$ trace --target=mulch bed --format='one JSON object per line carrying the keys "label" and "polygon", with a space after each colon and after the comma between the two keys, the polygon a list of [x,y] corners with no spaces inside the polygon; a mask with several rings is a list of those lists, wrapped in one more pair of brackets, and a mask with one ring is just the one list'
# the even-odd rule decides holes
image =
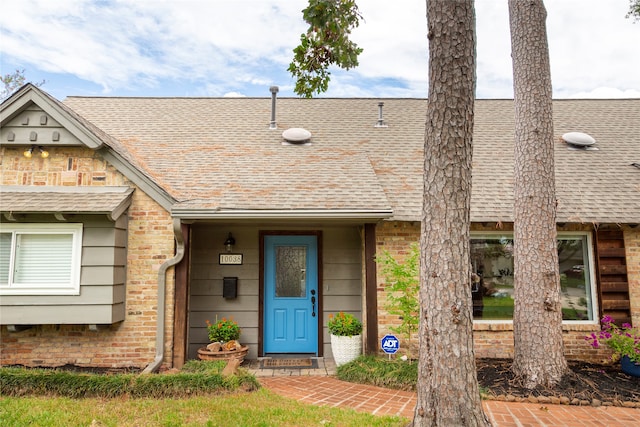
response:
{"label": "mulch bed", "polygon": [[530,401],[534,403],[556,403],[580,405],[606,406],[610,405],[636,407],[640,408],[640,378],[629,376],[621,371],[619,364],[609,365],[590,364],[585,362],[569,361],[569,366],[572,372],[564,377],[558,385],[552,388],[539,387],[531,390],[519,386],[515,377],[511,371],[512,359],[479,359],[476,361],[479,385],[488,391],[492,398],[499,400],[520,401]]}
{"label": "mulch bed", "polygon": [[30,369],[57,370],[75,373],[108,375],[115,374],[136,374],[142,372],[142,369],[134,367],[107,368],[105,367],[89,367],[66,364],[67,365],[53,366],[42,366],[30,367],[22,365],[7,365],[3,367],[12,367]]}

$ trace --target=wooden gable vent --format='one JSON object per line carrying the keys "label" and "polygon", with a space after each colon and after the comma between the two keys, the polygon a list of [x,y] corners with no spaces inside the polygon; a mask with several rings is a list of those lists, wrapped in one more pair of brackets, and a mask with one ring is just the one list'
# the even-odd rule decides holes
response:
{"label": "wooden gable vent", "polygon": [[599,286],[600,312],[601,316],[609,315],[614,319],[616,324],[631,323],[631,311],[624,239],[622,230],[616,229],[604,229],[596,231],[596,249],[598,278]]}

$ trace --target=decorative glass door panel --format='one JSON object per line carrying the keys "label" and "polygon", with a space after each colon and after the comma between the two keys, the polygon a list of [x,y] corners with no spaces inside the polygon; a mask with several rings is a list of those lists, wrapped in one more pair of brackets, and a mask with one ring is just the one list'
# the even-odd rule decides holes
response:
{"label": "decorative glass door panel", "polygon": [[306,293],[306,270],[307,248],[303,246],[278,246],[276,249],[276,256],[275,260],[276,264],[276,285],[275,294],[276,298],[281,297],[303,297]]}
{"label": "decorative glass door panel", "polygon": [[275,236],[269,235],[264,238],[264,269],[265,273],[264,282],[265,299],[264,304],[264,353],[318,353],[318,343],[317,282],[317,236]]}

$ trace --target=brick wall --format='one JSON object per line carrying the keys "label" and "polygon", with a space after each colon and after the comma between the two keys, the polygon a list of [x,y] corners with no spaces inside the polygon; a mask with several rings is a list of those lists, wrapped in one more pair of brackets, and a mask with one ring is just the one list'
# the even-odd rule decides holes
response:
{"label": "brick wall", "polygon": [[[420,228],[420,222],[383,222],[376,227],[376,253],[380,254],[386,250],[390,255],[399,262],[403,261],[409,252],[411,243],[419,242]],[[378,323],[378,343],[386,334],[394,334],[400,339],[401,345],[400,353],[407,354],[411,357],[415,357],[418,353],[417,348],[417,338],[412,339],[408,344],[406,337],[392,331],[391,328],[396,327],[401,323],[399,316],[387,313],[386,307],[388,303],[386,287],[386,280],[380,267],[377,268],[377,293],[378,305],[377,309]]]}
{"label": "brick wall", "polygon": [[[174,255],[174,239],[170,215],[159,205],[136,187],[128,213],[128,249],[126,287],[126,319],[121,323],[104,327],[95,332],[88,329],[87,325],[38,325],[25,331],[9,333],[5,325],[0,330],[0,363],[4,365],[55,366],[69,364],[81,366],[108,367],[133,367],[142,368],[154,360],[155,354],[158,273],[160,265]],[[29,159],[22,155],[24,148],[1,147],[0,181],[3,185],[110,186],[135,186],[98,156],[90,149],[74,147],[46,147],[51,155],[45,159],[35,156]],[[165,338],[165,361],[171,361],[173,314],[174,284],[172,270],[167,274]]]}
{"label": "brick wall", "polygon": [[[511,323],[476,323],[474,325],[474,349],[477,357],[501,358],[513,358],[513,328]],[[407,253],[409,244],[419,241],[420,224],[415,222],[384,222],[376,228],[377,253],[385,250],[391,253],[396,259],[401,260]],[[596,323],[588,325],[563,325],[563,333],[566,357],[570,360],[585,360],[593,362],[605,362],[611,354],[605,349],[593,350],[583,338],[587,335],[600,329]],[[640,230],[625,227],[625,243],[627,250],[627,261],[631,291],[633,319],[635,324],[640,324]],[[384,307],[387,300],[387,293],[385,289],[385,279],[378,267],[378,296],[379,339],[391,332],[390,327],[400,324],[400,319],[396,316],[388,314]],[[504,231],[512,231],[512,224],[487,223],[489,224],[472,224],[472,231],[485,231],[496,230],[497,225]],[[566,231],[591,231],[585,226],[572,224],[560,229]],[[401,348],[409,348],[415,355],[416,341],[408,344],[403,340]]]}
{"label": "brick wall", "polygon": [[635,228],[627,227],[624,230],[624,235],[626,255],[627,271],[630,293],[632,324],[637,327],[640,326],[640,227],[636,226]]}

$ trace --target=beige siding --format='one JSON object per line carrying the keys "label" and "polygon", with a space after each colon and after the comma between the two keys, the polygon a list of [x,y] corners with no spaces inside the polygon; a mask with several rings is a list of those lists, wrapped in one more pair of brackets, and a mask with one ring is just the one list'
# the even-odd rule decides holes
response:
{"label": "beige siding", "polygon": [[[258,353],[259,265],[259,230],[287,230],[275,226],[263,227],[257,225],[231,226],[208,224],[196,224],[192,226],[189,316],[189,358],[196,358],[198,348],[208,343],[206,327],[206,320],[215,321],[216,317],[231,317],[238,322],[242,330],[241,342],[250,346],[249,358],[256,358]],[[324,311],[322,318],[324,327],[323,340],[323,349],[325,356],[331,356],[329,337],[326,327],[327,315],[343,310],[362,317],[362,243],[358,226],[334,226],[309,229],[322,231],[323,259],[323,281],[322,286]],[[243,264],[238,266],[222,266],[218,264],[218,255],[224,251],[223,243],[231,231],[236,242],[233,253],[243,253]],[[238,277],[238,298],[226,301],[222,296],[222,279],[227,276]],[[301,227],[287,228],[298,231]]]}
{"label": "beige siding", "polygon": [[104,285],[105,283],[122,284],[125,282],[126,272],[125,267],[111,266],[83,266],[81,273],[81,284],[85,286],[95,286]]}
{"label": "beige siding", "polygon": [[[82,142],[49,115],[36,105],[34,103],[10,120],[6,122],[0,130],[0,140],[4,142],[9,142],[8,133],[14,133],[12,142],[10,143],[27,147],[33,145],[30,135],[32,132],[36,132],[38,145],[44,145],[48,147],[59,145],[82,145]],[[53,137],[53,132],[58,132],[58,137],[56,141]]]}
{"label": "beige siding", "polygon": [[[126,233],[127,219],[125,214],[115,223],[105,217],[83,216],[73,218],[73,222],[83,222],[83,240],[80,295],[17,295],[3,296],[0,300],[0,324],[18,325],[23,324],[35,325],[42,324],[112,324],[125,319],[125,279],[126,257]],[[33,218],[26,218],[30,221],[49,222],[54,221],[53,216],[47,217],[39,215]]]}
{"label": "beige siding", "polygon": [[46,305],[3,306],[1,316],[3,324],[9,324],[20,325],[25,324],[29,325],[38,324],[43,324],[47,318],[52,320],[46,320],[47,324],[63,325],[64,324],[112,324],[114,318],[124,319],[125,313],[125,304],[122,302],[117,304],[94,304]]}
{"label": "beige siding", "polygon": [[[125,284],[107,285],[103,284],[99,286],[81,286],[80,295],[54,295],[40,296],[22,295],[2,296],[0,299],[2,309],[0,315],[3,324],[14,324],[9,321],[5,321],[5,317],[8,307],[16,307],[19,309],[26,309],[27,306],[38,306],[41,311],[42,307],[90,305],[94,307],[102,305],[111,305],[124,303],[125,295]],[[54,319],[42,312],[39,313],[39,321],[31,324],[56,324],[61,323],[82,324],[86,323],[79,320],[68,322],[53,322]]]}

